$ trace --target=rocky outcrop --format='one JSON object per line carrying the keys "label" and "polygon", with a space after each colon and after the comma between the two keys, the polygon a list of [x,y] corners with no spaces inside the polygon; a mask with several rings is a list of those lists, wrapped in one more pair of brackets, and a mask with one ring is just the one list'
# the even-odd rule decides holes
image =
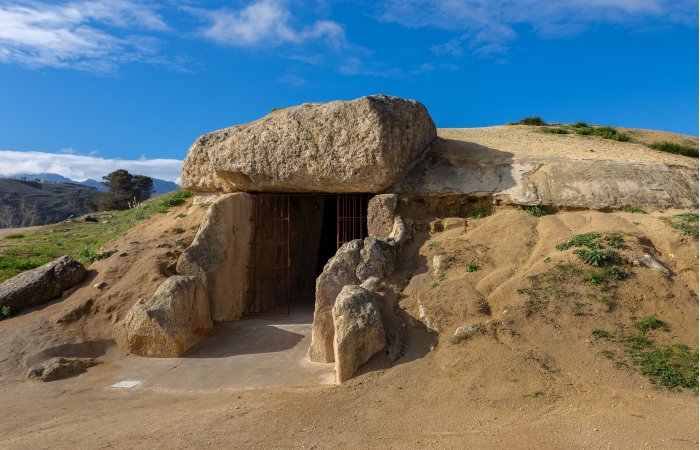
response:
{"label": "rocky outcrop", "polygon": [[246,273],[246,266],[249,259],[252,228],[251,224],[252,196],[243,193],[221,195],[215,198],[209,198],[212,202],[192,243],[179,258],[176,268],[178,274],[198,277],[204,284],[209,294],[211,314],[214,321],[228,321],[240,319],[245,309],[247,280]]}
{"label": "rocky outcrop", "polygon": [[413,161],[420,156],[437,135],[436,128],[425,107],[416,101],[381,95],[374,95],[350,101],[336,101],[328,103],[308,103],[275,111],[254,122],[217,131],[201,136],[190,148],[183,166],[182,185],[187,189],[200,192],[224,191],[309,192],[379,192],[401,180]]}
{"label": "rocky outcrop", "polygon": [[396,214],[396,210],[398,197],[396,194],[379,194],[372,197],[368,203],[367,223],[368,231],[368,235],[372,237],[384,237],[388,236],[392,233],[394,225],[394,218]]}
{"label": "rocky outcrop", "polygon": [[362,249],[360,252],[360,261],[356,270],[356,274],[359,281],[362,282],[372,277],[380,279],[384,278],[392,274],[395,267],[396,249],[392,242],[377,238],[369,237],[364,240]]}
{"label": "rocky outcrop", "polygon": [[309,350],[309,358],[315,362],[334,362],[333,346],[334,330],[332,314],[332,309],[340,292],[344,286],[359,283],[355,273],[360,260],[360,252],[364,242],[358,239],[345,244],[337,251],[336,255],[327,262],[321,274],[317,279],[315,305],[311,344]]}
{"label": "rocky outcrop", "polygon": [[386,337],[380,314],[371,292],[359,286],[353,285],[347,285],[341,291],[332,310],[335,333],[334,344],[336,382],[342,383],[352,377],[358,368],[386,346]]}
{"label": "rocky outcrop", "polygon": [[42,266],[22,273],[1,284],[0,285],[0,307],[7,306],[14,311],[48,302],[61,296],[64,291],[72,287],[83,280],[87,273],[84,266],[70,256],[64,256]]}
{"label": "rocky outcrop", "polygon": [[139,300],[131,309],[125,319],[115,324],[113,332],[116,342],[123,351],[141,356],[158,357],[178,357],[209,333],[213,329],[207,293],[204,285],[198,278],[190,276],[172,276],[165,281],[151,298]]}
{"label": "rocky outcrop", "polygon": [[27,378],[47,382],[72,377],[86,372],[88,368],[92,367],[101,363],[99,360],[92,358],[70,357],[54,357],[30,368],[27,373]]}

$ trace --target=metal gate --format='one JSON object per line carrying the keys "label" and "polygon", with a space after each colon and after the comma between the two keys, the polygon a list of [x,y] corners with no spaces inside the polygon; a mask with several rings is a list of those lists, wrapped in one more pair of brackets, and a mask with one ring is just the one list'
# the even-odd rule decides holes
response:
{"label": "metal gate", "polygon": [[245,314],[263,313],[274,314],[290,313],[291,254],[290,249],[291,230],[290,195],[264,194],[254,194],[252,218],[253,238],[250,244],[250,264],[247,269],[249,278],[248,289],[248,301]]}
{"label": "metal gate", "polygon": [[367,235],[367,207],[369,198],[369,194],[345,194],[337,196],[337,230],[336,249],[338,249],[345,243],[357,239],[364,239]]}

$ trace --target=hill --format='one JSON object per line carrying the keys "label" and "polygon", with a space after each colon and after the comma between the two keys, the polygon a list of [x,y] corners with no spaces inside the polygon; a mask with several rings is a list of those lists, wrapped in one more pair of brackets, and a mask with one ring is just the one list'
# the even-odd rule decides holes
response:
{"label": "hill", "polygon": [[84,205],[85,200],[98,194],[96,189],[78,184],[68,183],[58,183],[31,181],[26,181],[15,179],[0,179],[0,228],[26,227],[58,222],[72,216],[79,216],[90,211]]}
{"label": "hill", "polygon": [[[93,179],[89,179],[82,181],[76,181],[58,174],[52,173],[25,173],[14,175],[13,178],[20,179],[25,178],[28,180],[33,180],[40,179],[46,181],[57,183],[67,183],[78,184],[94,188],[100,191],[106,191],[106,187],[99,181]],[[179,185],[173,182],[155,178],[152,178],[153,182],[153,190],[151,194],[153,197],[171,192],[178,189]]]}

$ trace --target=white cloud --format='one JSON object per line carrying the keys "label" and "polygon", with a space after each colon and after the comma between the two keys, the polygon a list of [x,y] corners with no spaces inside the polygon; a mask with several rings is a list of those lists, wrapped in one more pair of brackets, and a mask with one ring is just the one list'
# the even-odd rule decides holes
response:
{"label": "white cloud", "polygon": [[125,169],[131,173],[144,175],[165,180],[179,182],[182,165],[182,161],[173,159],[145,159],[133,160],[111,159],[63,153],[58,154],[45,152],[0,150],[0,176],[11,176],[23,173],[55,173],[77,181],[83,181],[89,178],[101,180],[101,177],[117,169]]}
{"label": "white cloud", "polygon": [[436,53],[460,56],[466,48],[478,55],[499,55],[507,52],[509,43],[517,38],[516,25],[528,26],[541,36],[548,37],[577,34],[592,25],[606,23],[644,26],[649,19],[672,24],[696,25],[698,16],[697,1],[691,0],[479,0],[387,0],[382,7],[381,20],[416,28],[425,27],[456,31],[457,36],[446,43],[432,47]]}
{"label": "white cloud", "polygon": [[58,4],[24,0],[20,1],[0,2],[0,62],[18,64],[29,67],[48,67],[69,68],[99,72],[111,70],[124,62],[148,59],[157,52],[158,40],[154,37],[134,34],[134,30],[145,31],[164,31],[168,29],[167,25],[149,2],[138,2],[130,0],[76,0]]}
{"label": "white cloud", "polygon": [[226,8],[215,10],[191,9],[192,12],[206,19],[210,24],[203,30],[203,34],[210,39],[219,43],[240,47],[275,46],[288,43],[299,44],[311,41],[320,41],[335,48],[342,48],[347,44],[344,28],[336,22],[327,20],[320,20],[299,29],[295,29],[292,24],[294,18],[286,1],[280,0],[258,0],[237,11]]}

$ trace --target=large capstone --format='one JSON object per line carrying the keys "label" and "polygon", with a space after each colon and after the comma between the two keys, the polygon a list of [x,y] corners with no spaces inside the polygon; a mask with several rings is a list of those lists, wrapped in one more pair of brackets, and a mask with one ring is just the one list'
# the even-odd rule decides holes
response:
{"label": "large capstone", "polygon": [[436,128],[425,107],[417,101],[381,95],[373,95],[350,101],[336,101],[328,103],[308,103],[275,111],[254,122],[224,129],[200,136],[190,148],[182,169],[182,185],[187,189],[200,192],[222,191],[313,192],[379,192],[400,181],[411,165],[437,137]]}
{"label": "large capstone", "polygon": [[8,307],[14,311],[44,303],[61,296],[63,292],[82,281],[87,273],[84,266],[70,256],[64,256],[39,267],[22,273],[1,284],[0,285],[0,307]]}

